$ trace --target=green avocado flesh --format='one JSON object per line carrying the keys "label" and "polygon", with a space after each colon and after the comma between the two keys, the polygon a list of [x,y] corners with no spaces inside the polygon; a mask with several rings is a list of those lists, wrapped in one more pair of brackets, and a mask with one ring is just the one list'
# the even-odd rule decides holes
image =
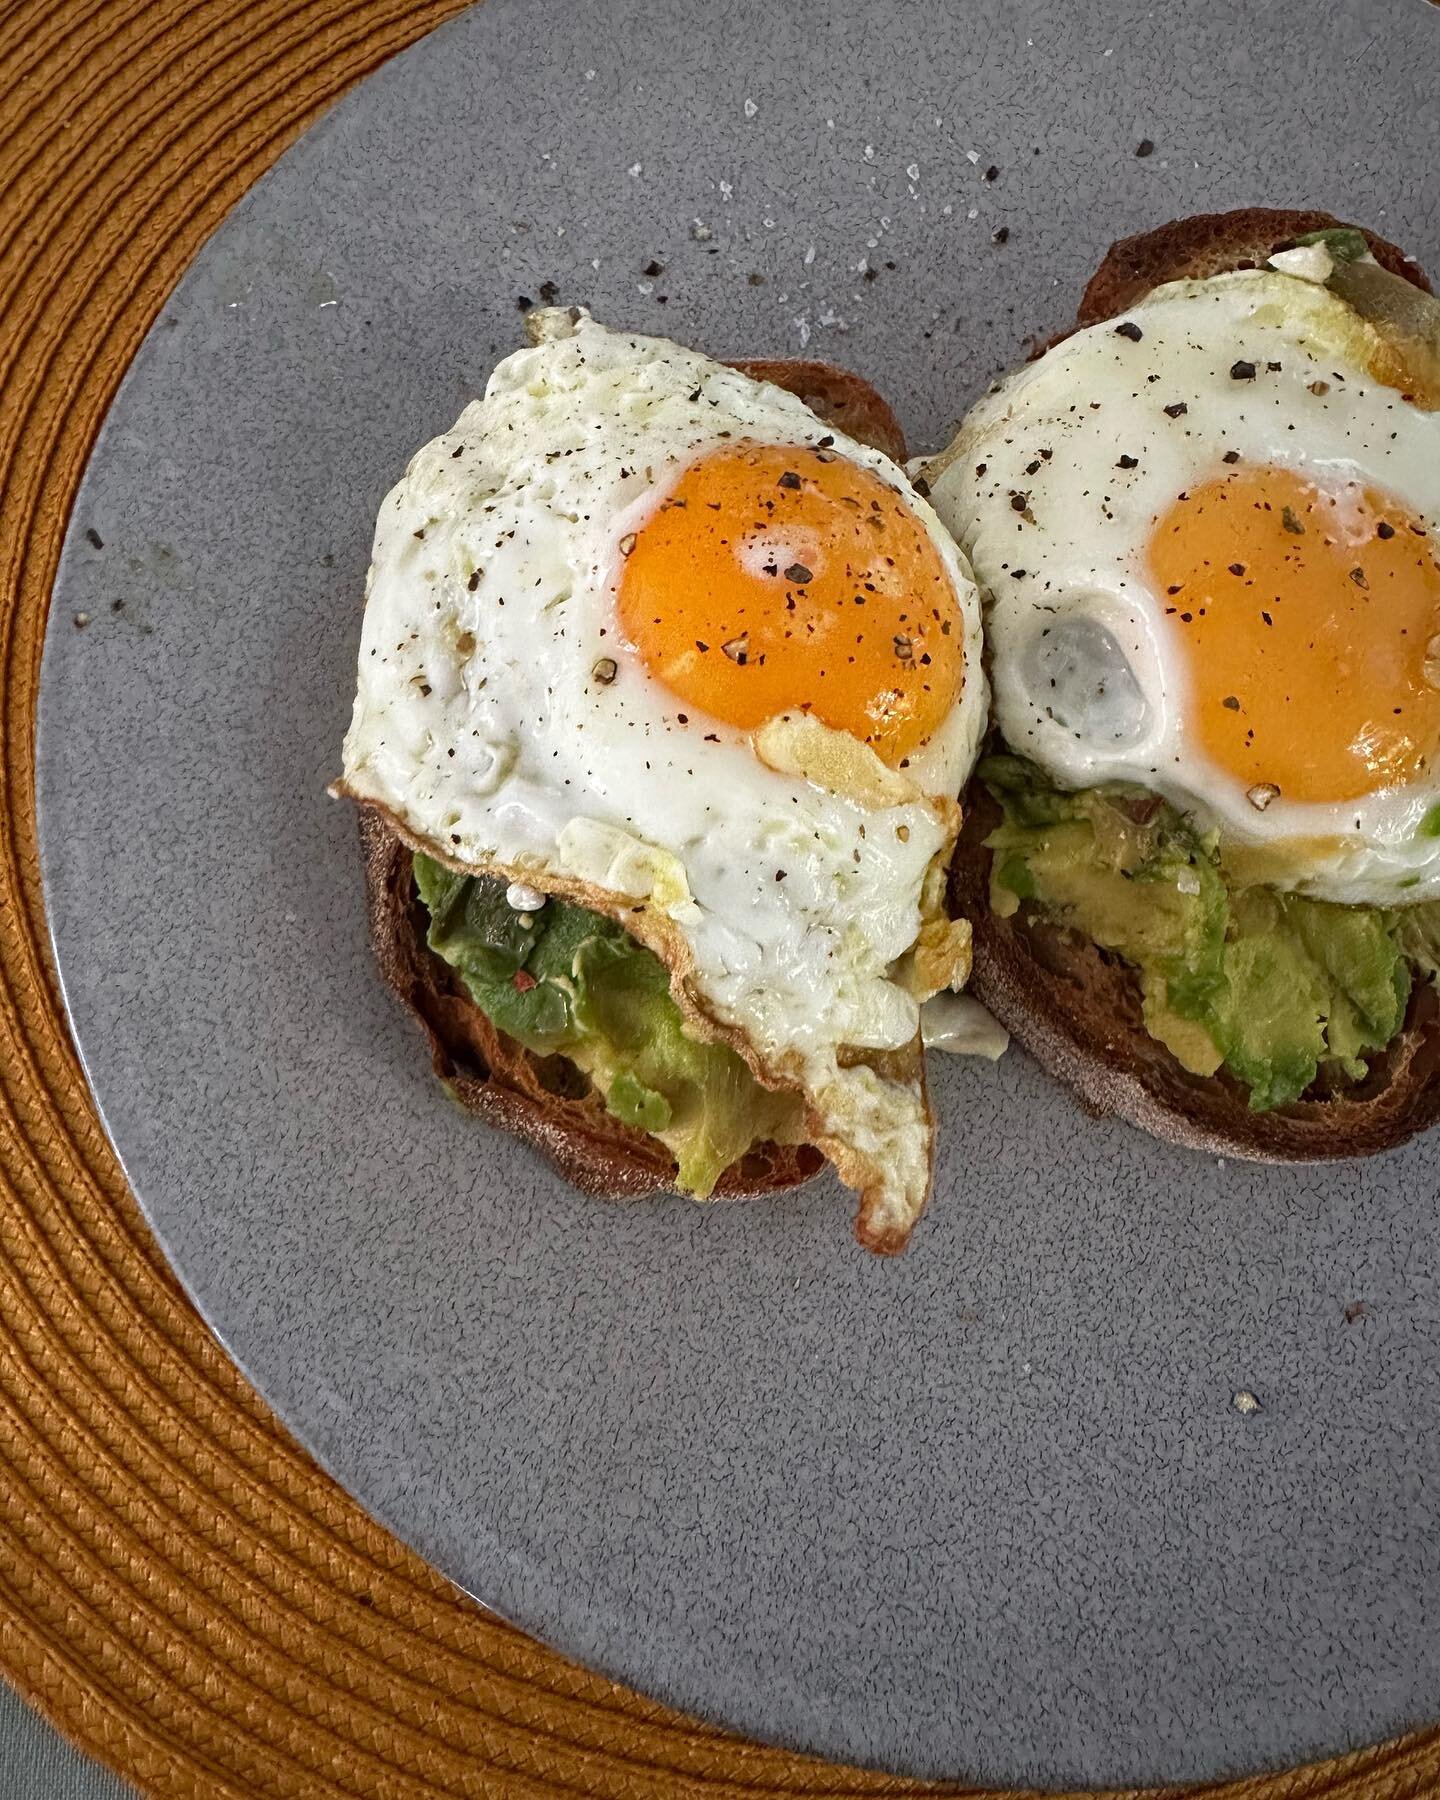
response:
{"label": "green avocado flesh", "polygon": [[992,852],[991,905],[1003,917],[1027,902],[1132,964],[1139,978],[1146,1027],[1190,1072],[1210,1076],[1223,1066],[1248,1089],[1251,1110],[1263,1111],[1298,1100],[1323,1072],[1330,1080],[1359,1081],[1366,1073],[1365,1055],[1384,1049],[1403,1024],[1413,979],[1440,975],[1440,901],[1394,910],[1338,905],[1229,881],[1213,836],[1202,836],[1176,810],[1140,789],[1115,786],[1064,792],[1051,786],[1033,765],[1009,754],[983,760],[978,775],[1003,810],[1003,821],[986,841]]}
{"label": "green avocado flesh", "polygon": [[462,875],[417,853],[412,864],[417,890],[430,916],[428,947],[456,970],[472,999],[498,1029],[537,1055],[563,1054],[588,1076],[614,1117],[659,1139],[678,1160],[678,1186],[702,1199],[710,1194],[723,1171],[759,1142],[803,1142],[800,1102],[794,1095],[773,1093],[758,1084],[741,1058],[726,1046],[700,1042],[687,1033],[663,964],[613,922],[589,910],[551,899],[538,912],[521,913],[508,905],[504,882]]}

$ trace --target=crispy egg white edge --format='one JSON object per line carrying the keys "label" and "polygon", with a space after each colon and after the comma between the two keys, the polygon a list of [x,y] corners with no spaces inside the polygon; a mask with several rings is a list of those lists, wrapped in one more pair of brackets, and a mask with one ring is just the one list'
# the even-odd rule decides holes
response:
{"label": "crispy egg white edge", "polygon": [[[1160,638],[1162,598],[1148,589],[1143,556],[1152,523],[1189,484],[1223,472],[1222,451],[1238,448],[1244,460],[1381,486],[1413,509],[1433,533],[1440,524],[1440,413],[1425,412],[1355,369],[1337,369],[1333,347],[1355,321],[1346,303],[1312,281],[1269,271],[1242,271],[1156,288],[1127,313],[1076,333],[1003,380],[966,416],[952,445],[925,468],[932,501],[968,554],[988,599],[986,622],[997,723],[1010,746],[1033,758],[1064,786],[1139,781],[1237,845],[1291,844],[1284,884],[1322,898],[1359,904],[1416,901],[1440,895],[1440,840],[1418,836],[1421,820],[1440,794],[1440,769],[1433,784],[1385,790],[1356,802],[1309,804],[1276,799],[1262,812],[1247,799],[1247,788],[1183,738],[1188,691]],[[1056,606],[1052,620],[1087,611],[1116,635],[1151,706],[1150,728],[1137,745],[1109,753],[1085,751],[1032,700],[1019,669],[1042,604]],[[1115,516],[1105,521],[1082,489],[1103,483]],[[1255,382],[1234,381],[1228,369],[1243,358],[1261,370]],[[1009,492],[1029,493],[1035,527],[1009,504]],[[1042,445],[1054,453],[1039,471],[1027,472]],[[1189,412],[1172,421],[1162,408],[1183,399]],[[1128,320],[1144,333],[1136,343],[1116,331]],[[1138,471],[1117,468],[1121,453],[1140,456]],[[1317,397],[1308,385],[1331,380],[1331,394]]]}

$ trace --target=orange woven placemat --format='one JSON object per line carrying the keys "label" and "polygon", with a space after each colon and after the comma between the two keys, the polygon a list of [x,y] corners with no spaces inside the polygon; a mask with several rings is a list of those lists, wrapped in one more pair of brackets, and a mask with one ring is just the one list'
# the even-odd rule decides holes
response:
{"label": "orange woven placemat", "polygon": [[[606,1796],[914,1793],[914,1786],[741,1743],[580,1670],[482,1613],[371,1521],[295,1446],[208,1335],[153,1246],[98,1122],[68,1037],[48,956],[38,877],[33,792],[33,709],[47,601],[71,500],[103,413],[149,322],[197,248],[230,206],[330,99],[460,6],[462,0],[0,0],[0,766],[5,786],[0,811],[0,1669],[73,1739],[153,1795],[200,1796],[587,1794]],[[1310,1769],[1211,1791],[1249,1800],[1328,1794],[1392,1800],[1440,1790],[1440,1731]]]}

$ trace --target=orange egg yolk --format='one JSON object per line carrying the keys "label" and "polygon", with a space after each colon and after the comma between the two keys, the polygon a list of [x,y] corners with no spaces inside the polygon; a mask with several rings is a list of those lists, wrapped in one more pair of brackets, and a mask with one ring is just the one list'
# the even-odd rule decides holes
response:
{"label": "orange egg yolk", "polygon": [[1183,494],[1157,523],[1148,547],[1148,566],[1188,673],[1187,725],[1214,761],[1250,789],[1276,788],[1288,800],[1324,803],[1350,800],[1420,777],[1440,747],[1440,568],[1424,526],[1395,498],[1355,483],[1322,488],[1286,468],[1264,467],[1221,475]]}
{"label": "orange egg yolk", "polygon": [[949,571],[931,535],[906,499],[871,471],[830,450],[740,442],[709,453],[688,467],[634,539],[626,540],[617,600],[622,629],[641,661],[677,698],[740,730],[749,730],[784,712],[802,710],[868,744],[893,767],[932,735],[959,698],[963,674],[963,620]]}

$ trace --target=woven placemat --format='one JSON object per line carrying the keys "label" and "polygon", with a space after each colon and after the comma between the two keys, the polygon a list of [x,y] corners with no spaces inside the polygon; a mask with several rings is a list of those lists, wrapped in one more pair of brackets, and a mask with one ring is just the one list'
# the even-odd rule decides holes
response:
{"label": "woven placemat", "polygon": [[[152,1243],[97,1120],[64,1024],[43,923],[34,825],[33,710],[47,602],[70,504],[101,418],[143,333],[193,254],[231,205],[329,100],[459,7],[461,0],[0,0],[0,759],[5,787],[0,809],[0,1670],[76,1742],[155,1796],[428,1796],[506,1793],[616,1796],[915,1793],[918,1787],[745,1744],[689,1721],[565,1662],[478,1610],[370,1520],[296,1447],[205,1331]],[[1254,1800],[1329,1794],[1372,1800],[1440,1791],[1440,1732],[1430,1732],[1311,1769],[1209,1791]]]}

